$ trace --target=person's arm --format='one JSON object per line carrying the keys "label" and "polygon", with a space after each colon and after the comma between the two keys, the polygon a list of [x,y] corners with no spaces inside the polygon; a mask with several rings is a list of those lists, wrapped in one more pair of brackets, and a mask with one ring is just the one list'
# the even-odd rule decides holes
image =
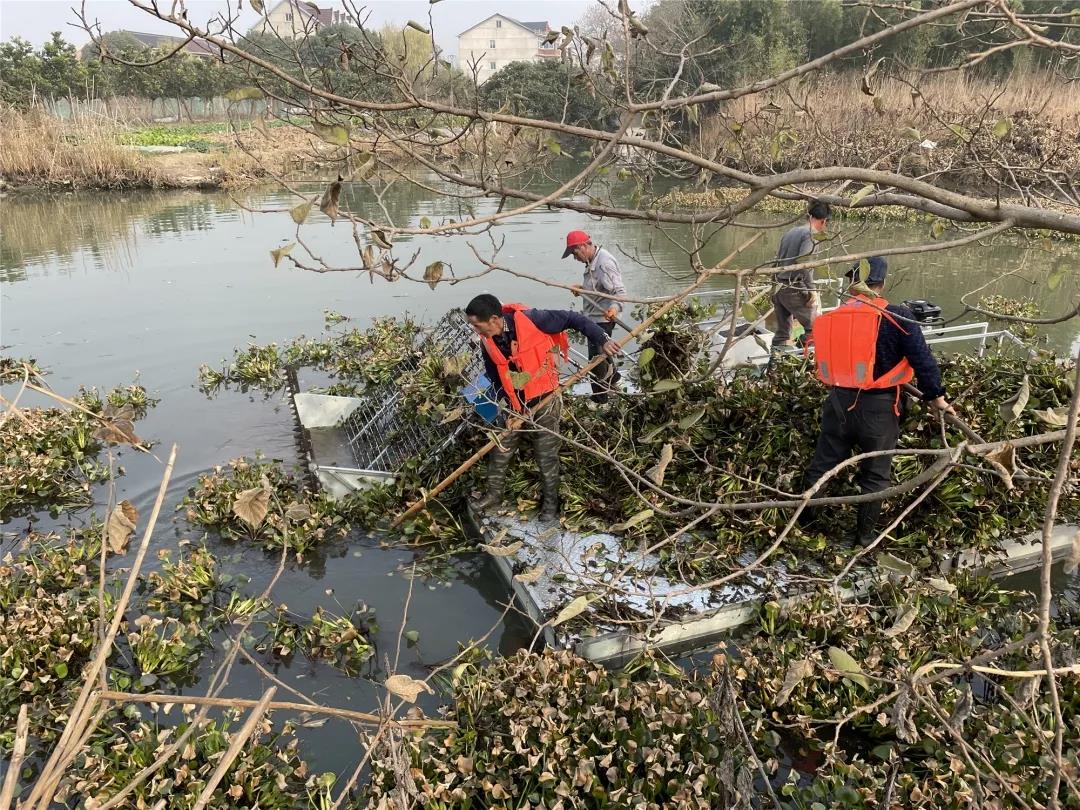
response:
{"label": "person's arm", "polygon": [[[942,383],[940,368],[931,350],[926,341],[920,325],[914,321],[914,314],[907,307],[891,306],[887,308],[891,314],[898,316],[900,345],[904,355],[915,371],[924,400],[931,402],[943,409],[950,408],[944,398],[945,390]],[[889,323],[889,328],[898,329],[884,318],[882,324]]]}
{"label": "person's arm", "polygon": [[[812,232],[808,229],[805,236],[800,245],[798,262],[801,263],[807,261],[815,250],[816,244],[813,239]],[[813,268],[808,268],[800,272],[800,277],[804,288],[812,293],[815,291],[814,278],[814,272]]]}
{"label": "person's arm", "polygon": [[530,309],[525,313],[538,329],[550,335],[554,335],[567,329],[572,329],[581,333],[591,340],[602,346],[604,353],[610,356],[620,353],[620,348],[617,342],[609,338],[607,334],[595,323],[581,313],[565,310],[550,310]]}
{"label": "person's arm", "polygon": [[[602,292],[616,296],[624,297],[626,292],[620,268],[612,256],[598,268],[598,283]],[[611,321],[624,310],[621,302],[604,298],[606,313]]]}

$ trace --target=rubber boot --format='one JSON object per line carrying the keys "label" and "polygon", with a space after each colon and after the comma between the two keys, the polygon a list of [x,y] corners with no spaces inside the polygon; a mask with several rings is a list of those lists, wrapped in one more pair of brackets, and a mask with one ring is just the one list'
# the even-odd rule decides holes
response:
{"label": "rubber boot", "polygon": [[858,505],[855,541],[864,547],[869,546],[877,537],[876,527],[882,507],[882,501],[874,501]]}
{"label": "rubber boot", "polygon": [[[546,433],[537,438],[536,449],[536,460],[541,480],[542,505],[539,515],[540,520],[546,522],[553,522],[559,519],[559,481],[560,465],[559,452],[560,440],[558,436]],[[547,420],[556,428],[558,424],[556,415],[553,421],[549,416]]]}
{"label": "rubber boot", "polygon": [[505,453],[496,449],[492,451],[488,459],[486,489],[485,495],[473,503],[473,507],[481,512],[498,507],[503,503],[507,470],[513,453]]}

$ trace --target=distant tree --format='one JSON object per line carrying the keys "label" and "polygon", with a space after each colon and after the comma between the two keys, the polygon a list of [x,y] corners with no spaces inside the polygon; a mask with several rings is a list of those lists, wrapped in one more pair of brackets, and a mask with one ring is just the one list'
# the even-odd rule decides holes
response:
{"label": "distant tree", "polygon": [[42,93],[53,97],[74,96],[84,92],[86,75],[85,68],[79,60],[75,46],[63,40],[61,32],[52,32],[50,41],[45,43],[40,54],[42,81]]}
{"label": "distant tree", "polygon": [[570,74],[566,66],[558,59],[539,62],[513,62],[497,72],[480,87],[480,101],[483,108],[493,110],[505,108],[516,114],[553,121],[572,123],[585,122],[592,126],[600,126],[603,117],[599,101],[591,96],[582,87],[570,84]]}
{"label": "distant tree", "polygon": [[6,103],[21,107],[27,105],[35,96],[41,94],[43,82],[41,59],[34,51],[33,46],[27,41],[15,36],[12,40],[0,44],[0,98]]}

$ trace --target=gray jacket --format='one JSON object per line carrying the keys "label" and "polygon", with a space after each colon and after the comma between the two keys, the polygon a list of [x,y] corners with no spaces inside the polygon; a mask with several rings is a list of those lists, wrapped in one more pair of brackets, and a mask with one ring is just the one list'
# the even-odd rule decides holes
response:
{"label": "gray jacket", "polygon": [[602,247],[598,247],[593,259],[586,264],[582,286],[583,296],[583,314],[595,322],[602,322],[606,320],[604,316],[607,310],[614,306],[620,314],[623,306],[618,302],[608,298],[586,295],[588,291],[598,291],[610,295],[625,296],[625,289],[620,269],[615,258]]}
{"label": "gray jacket", "polygon": [[[789,229],[782,237],[774,266],[780,267],[798,263],[813,253],[816,244],[812,237],[811,228],[809,222]],[[779,273],[775,275],[776,282],[806,290],[814,290],[813,273],[812,267],[787,273]]]}

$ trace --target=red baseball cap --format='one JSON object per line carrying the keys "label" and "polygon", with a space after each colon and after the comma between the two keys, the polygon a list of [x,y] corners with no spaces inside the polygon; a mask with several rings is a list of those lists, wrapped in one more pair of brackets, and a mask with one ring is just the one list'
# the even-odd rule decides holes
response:
{"label": "red baseball cap", "polygon": [[576,247],[587,243],[591,241],[590,236],[585,231],[576,230],[568,233],[566,239],[566,248],[562,256],[564,259],[570,255]]}

